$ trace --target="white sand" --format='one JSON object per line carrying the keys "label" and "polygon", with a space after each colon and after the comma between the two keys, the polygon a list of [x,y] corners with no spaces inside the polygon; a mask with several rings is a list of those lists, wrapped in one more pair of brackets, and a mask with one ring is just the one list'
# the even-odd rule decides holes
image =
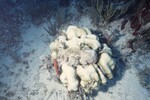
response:
{"label": "white sand", "polygon": [[[6,100],[5,97],[8,100],[67,100],[68,96],[68,94],[66,88],[61,84],[56,81],[55,80],[55,73],[53,69],[50,74],[46,68],[45,69],[41,60],[44,56],[50,55],[50,50],[48,45],[52,40],[52,36],[51,38],[47,32],[43,29],[43,26],[37,27],[33,25],[30,25],[32,26],[28,29],[22,32],[23,43],[20,44],[22,47],[17,53],[20,58],[21,56],[21,62],[17,63],[15,61],[10,55],[0,57],[0,100]],[[139,78],[137,74],[137,68],[136,63],[138,63],[138,67],[145,67],[142,65],[146,65],[150,67],[150,62],[149,64],[150,58],[150,54],[146,54],[141,56],[140,57],[138,53],[131,55],[131,50],[127,45],[127,41],[133,38],[131,34],[132,30],[129,27],[129,22],[128,24],[124,30],[119,30],[120,27],[121,20],[112,23],[110,28],[106,27],[102,30],[102,31],[107,33],[109,37],[114,35],[113,31],[117,29],[119,32],[119,39],[117,39],[113,45],[122,55],[124,57],[128,55],[127,60],[130,62],[126,62],[130,69],[125,70],[125,72],[121,75],[119,80],[114,80],[115,84],[105,88],[107,88],[105,92],[101,90],[95,93],[98,94],[89,98],[99,100],[101,99],[104,100],[150,100],[150,95],[148,91],[144,88],[143,88],[139,82]],[[92,24],[91,26],[90,18],[82,16],[79,22],[75,23],[76,25],[90,28],[91,29],[96,30],[96,29]],[[30,54],[28,55],[24,56],[26,55],[24,54]]]}

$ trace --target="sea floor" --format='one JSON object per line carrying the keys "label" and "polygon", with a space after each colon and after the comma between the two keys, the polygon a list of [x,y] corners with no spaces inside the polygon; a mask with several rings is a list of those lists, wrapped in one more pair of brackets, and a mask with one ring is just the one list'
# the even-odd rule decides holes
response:
{"label": "sea floor", "polygon": [[[23,25],[27,27],[21,30],[21,34],[19,43],[13,48],[6,47],[5,49],[1,50],[0,55],[0,100],[69,100],[68,95],[67,89],[57,80],[56,75],[52,66],[51,58],[49,58],[50,54],[50,50],[49,45],[57,36],[51,36],[42,28],[47,24],[45,23],[38,26],[31,24],[24,23]],[[128,41],[135,37],[130,34],[134,31],[129,27],[129,21],[126,26],[124,30],[120,30],[122,19],[117,20],[104,27],[99,28],[95,26],[92,22],[90,17],[85,15],[80,16],[77,21],[72,21],[71,24],[75,25],[82,27],[87,27],[91,30],[95,31],[98,30],[104,34],[110,40],[108,43],[113,50],[113,55],[117,62],[117,68],[115,73],[114,71],[114,79],[108,81],[108,82],[105,86],[101,86],[98,91],[93,91],[93,93],[89,95],[89,100],[101,100],[99,99],[106,100],[150,100],[150,84],[149,80],[150,74],[149,76],[150,68],[150,52],[145,51],[140,48],[135,51],[137,52],[132,52],[132,50],[129,46]],[[61,28],[65,30],[70,24],[64,24]]]}
{"label": "sea floor", "polygon": [[[55,72],[51,67],[48,71],[47,64],[51,65],[51,61],[48,58],[50,54],[49,43],[56,37],[49,36],[49,34],[44,30],[42,26],[36,26],[32,25],[27,29],[22,31],[22,42],[18,44],[20,48],[17,52],[13,52],[17,55],[14,57],[8,53],[9,54],[1,54],[0,61],[0,100],[67,100],[68,93],[65,87],[56,80]],[[128,39],[132,38],[126,29],[122,31],[118,30],[119,34],[120,34],[120,38],[114,42],[113,47],[116,48],[122,57],[120,58],[125,58],[126,56],[126,61],[124,66],[122,66],[124,71],[120,70],[121,72],[109,82],[98,91],[94,91],[92,95],[90,95],[90,99],[99,100],[99,99],[108,100],[150,100],[150,95],[146,88],[143,87],[140,83],[140,78],[138,73],[140,69],[143,70],[145,66],[149,67],[150,53],[148,53],[141,55],[138,53],[131,53],[131,49],[126,46],[126,43]],[[112,31],[117,30],[117,25],[120,21],[115,22],[116,26],[108,29],[107,28],[103,30],[109,33]],[[20,60],[18,62],[18,56]],[[82,18],[81,21],[82,23]],[[88,18],[87,21],[88,23]]]}

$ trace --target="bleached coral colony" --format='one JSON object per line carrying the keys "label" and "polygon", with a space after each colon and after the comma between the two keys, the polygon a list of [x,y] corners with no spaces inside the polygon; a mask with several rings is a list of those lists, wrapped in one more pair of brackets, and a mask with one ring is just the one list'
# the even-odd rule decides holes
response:
{"label": "bleached coral colony", "polygon": [[113,58],[110,56],[112,56],[112,52],[110,48],[105,44],[101,44],[97,36],[91,33],[91,31],[87,28],[79,28],[75,26],[69,26],[66,32],[58,37],[55,41],[50,44],[51,54],[51,56],[53,60],[57,60],[60,73],[59,77],[63,85],[67,87],[68,91],[78,91],[80,85],[83,88],[86,93],[88,93],[92,90],[96,88],[100,85],[104,84],[107,82],[107,78],[110,79],[113,77],[112,71],[115,67],[115,62]]}

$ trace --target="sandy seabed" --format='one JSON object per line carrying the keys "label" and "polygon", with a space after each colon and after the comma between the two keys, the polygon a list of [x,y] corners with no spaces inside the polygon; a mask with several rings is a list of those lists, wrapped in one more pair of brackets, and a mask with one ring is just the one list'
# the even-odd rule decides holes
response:
{"label": "sandy seabed", "polygon": [[[30,27],[22,31],[21,37],[23,41],[18,44],[20,48],[17,52],[14,52],[20,60],[18,62],[17,58],[13,57],[9,53],[5,54],[1,53],[0,56],[0,100],[68,100],[68,93],[66,88],[61,84],[57,81],[56,77],[56,73],[55,73],[50,60],[48,58],[50,54],[49,43],[53,41],[56,38],[51,36],[44,30],[45,23],[40,26],[35,26],[31,24]],[[100,87],[99,91],[94,91],[89,97],[90,100],[100,100],[98,99],[107,100],[150,100],[150,92],[146,90],[147,89],[140,84],[139,70],[143,70],[145,66],[150,67],[150,52],[145,53],[141,55],[137,52],[131,54],[132,50],[128,46],[128,40],[135,38],[131,34],[133,31],[129,28],[129,24],[128,22],[124,30],[120,30],[120,26],[122,21],[122,19],[113,22],[109,25],[104,28],[100,29],[103,33],[106,33],[108,37],[116,37],[116,33],[118,38],[116,38],[112,45],[113,49],[114,55],[119,64],[117,72],[114,76],[114,79],[108,81],[106,85]],[[87,16],[82,16],[78,22],[74,22],[74,25],[85,27],[94,30],[98,30],[91,22],[90,18]],[[68,25],[64,26],[68,28]],[[51,66],[48,69],[47,66]]]}

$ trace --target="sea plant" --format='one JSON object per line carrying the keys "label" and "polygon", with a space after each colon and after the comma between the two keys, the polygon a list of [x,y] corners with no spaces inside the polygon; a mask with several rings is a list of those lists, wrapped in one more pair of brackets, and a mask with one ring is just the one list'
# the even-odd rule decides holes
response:
{"label": "sea plant", "polygon": [[[121,30],[123,30],[127,22],[130,21],[130,27],[134,30],[132,31],[134,32],[130,33],[136,37],[134,39],[129,41],[129,47],[133,49],[134,52],[137,48],[142,48],[144,50],[148,49],[149,50],[150,50],[149,46],[150,42],[149,39],[150,41],[150,24],[149,26],[150,18],[150,1],[148,0],[143,0],[145,1],[141,1],[137,3],[134,9],[134,13],[128,17],[124,18],[123,22],[122,20]],[[138,5],[138,9],[137,7]]]}
{"label": "sea plant", "polygon": [[91,4],[96,10],[99,14],[100,19],[102,17],[103,20],[107,22],[109,22],[120,17],[122,15],[126,13],[131,5],[135,2],[133,1],[126,2],[124,1],[120,2],[122,1],[113,1],[107,0],[109,1],[101,0],[91,0]]}
{"label": "sea plant", "polygon": [[53,23],[53,25],[51,21],[50,20],[47,26],[47,29],[45,26],[44,29],[50,36],[55,36],[58,32],[58,26],[56,22]]}
{"label": "sea plant", "polygon": [[108,22],[114,15],[115,14],[117,10],[114,8],[114,4],[112,2],[107,5],[105,7],[101,14],[104,20]]}
{"label": "sea plant", "polygon": [[132,15],[134,16],[131,16],[130,21],[131,21],[131,25],[130,25],[133,30],[134,28],[134,33],[133,31],[132,35],[137,35],[141,33],[137,32],[140,30],[143,25],[145,25],[150,22],[150,1],[146,0],[142,7],[136,10],[138,11],[134,12],[136,13]]}
{"label": "sea plant", "polygon": [[[58,9],[53,13],[52,17],[51,15],[52,20],[49,20],[47,27],[44,27],[45,31],[47,31],[48,34],[52,36],[54,36],[59,33],[60,32],[58,32],[60,27],[65,23],[68,21],[69,21],[69,16],[66,15],[66,11],[63,9]],[[52,22],[53,19],[54,22]]]}

